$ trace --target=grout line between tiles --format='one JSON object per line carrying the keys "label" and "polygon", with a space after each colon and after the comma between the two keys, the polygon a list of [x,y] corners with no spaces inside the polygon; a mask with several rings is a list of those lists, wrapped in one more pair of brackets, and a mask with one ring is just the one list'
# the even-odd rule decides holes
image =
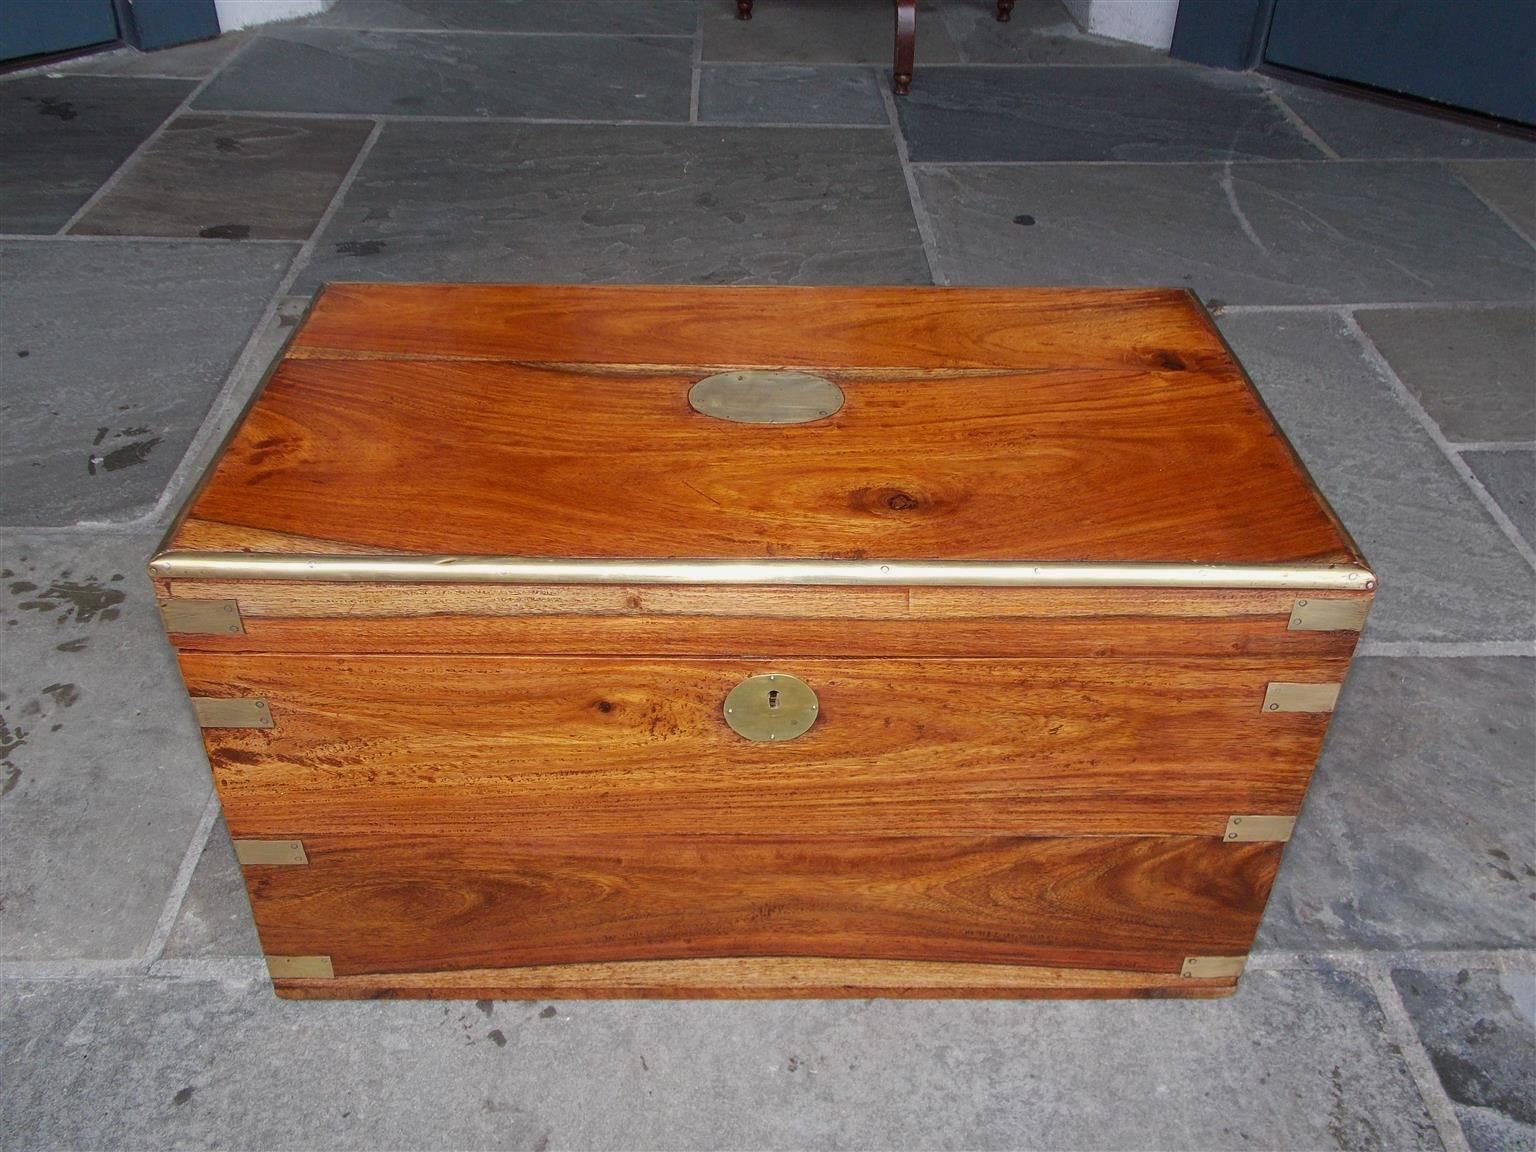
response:
{"label": "grout line between tiles", "polygon": [[193,100],[217,77],[225,66],[244,52],[252,41],[247,41],[234,49],[229,56],[189,90],[182,100],[132,152],[121,162],[107,178],[56,231],[55,236],[63,237],[120,182],[141,157],[146,156],[175,119],[189,111]]}
{"label": "grout line between tiles", "polygon": [[[949,61],[938,63],[924,63],[919,59],[920,74],[941,70],[952,69],[1044,70],[1051,69],[1111,69],[1121,72],[1141,70],[1148,71],[1181,71],[1185,67],[1182,62],[1146,63],[1042,62],[1011,62]],[[803,61],[776,59],[711,59],[706,63],[734,67],[788,67],[811,68],[836,67],[882,67],[889,56],[881,60],[855,59]],[[1196,65],[1192,67],[1197,71],[1203,71],[1205,67]]]}
{"label": "grout line between tiles", "polygon": [[[166,73],[148,73],[98,72],[85,69],[50,70],[40,66],[35,70],[17,74],[17,76],[33,76],[40,75],[50,79],[66,79],[78,76],[105,79],[142,80],[171,80],[195,83],[205,79],[206,75],[181,75]],[[13,77],[8,76],[0,79],[0,83]]]}
{"label": "grout line between tiles", "polygon": [[1379,962],[1367,962],[1364,974],[1386,1019],[1388,1036],[1396,1045],[1438,1132],[1445,1152],[1471,1152],[1454,1106],[1441,1081],[1393,982],[1388,969]]}
{"label": "grout line between tiles", "polygon": [[256,352],[294,282],[308,265],[320,236],[335,215],[381,135],[384,125],[377,120],[307,239],[298,248],[203,421],[145,520],[155,523],[174,504],[180,501],[189,478],[200,471],[208,451],[221,440],[226,420],[243,407],[246,397],[234,394],[248,377]]}
{"label": "grout line between tiles", "polygon": [[1525,304],[1523,300],[1506,299],[1483,301],[1406,301],[1346,302],[1323,304],[1223,304],[1216,311],[1220,314],[1238,315],[1252,313],[1294,312],[1303,313],[1332,313],[1341,314],[1353,311],[1392,310],[1437,311],[1485,311],[1505,309]]}
{"label": "grout line between tiles", "polygon": [[1528,233],[1509,215],[1499,206],[1484,195],[1456,169],[1456,165],[1452,163],[1447,165],[1452,176],[1490,211],[1529,245],[1536,248],[1536,237]]}
{"label": "grout line between tiles", "polygon": [[270,978],[264,958],[253,957],[216,957],[160,960],[150,966],[147,976],[152,979],[203,981],[211,980],[245,982],[267,982]]}
{"label": "grout line between tiles", "polygon": [[1462,969],[1503,970],[1509,968],[1536,968],[1536,948],[1508,948],[1504,949],[1442,949],[1359,951],[1346,950],[1313,952],[1280,950],[1253,952],[1244,971],[1311,971],[1341,969],[1362,973],[1372,962],[1390,968],[1408,968],[1428,972],[1443,972]]}
{"label": "grout line between tiles", "polygon": [[210,787],[208,798],[172,884],[160,916],[143,955],[142,965],[146,970],[160,958],[177,921],[197,867],[221,810],[220,804],[216,791]]}
{"label": "grout line between tiles", "polygon": [[1341,156],[1293,109],[1284,100],[1266,78],[1261,78],[1260,82],[1265,94],[1283,116],[1309,143],[1320,151],[1328,160],[1340,160]]}
{"label": "grout line between tiles", "polygon": [[1211,167],[1279,165],[1291,166],[1360,165],[1409,165],[1442,167],[1451,157],[1422,157],[1383,159],[1360,157],[1260,157],[1165,160],[1086,160],[1080,159],[1026,160],[944,160],[914,161],[915,166],[926,168],[1110,167],[1147,169],[1174,167]]}
{"label": "grout line between tiles", "polygon": [[703,0],[696,0],[694,14],[695,26],[691,68],[690,104],[689,124],[699,124],[704,26]]}
{"label": "grout line between tiles", "polygon": [[20,234],[0,233],[0,242],[59,241],[78,243],[108,243],[129,241],[144,243],[212,245],[224,244],[257,245],[283,245],[296,246],[300,241],[290,238],[247,238],[238,240],[193,236],[167,236],[119,234],[104,235],[88,234]]}
{"label": "grout line between tiles", "polygon": [[144,979],[146,972],[140,960],[5,960],[0,962],[0,980],[45,981],[92,979]]}
{"label": "grout line between tiles", "polygon": [[[371,123],[415,123],[465,125],[603,126],[614,127],[663,127],[688,128],[693,122],[683,119],[610,119],[559,117],[429,115],[378,113],[281,111],[242,109],[193,109],[192,114],[225,118],[280,119],[335,121],[359,121]],[[794,121],[700,120],[699,125],[711,128],[852,129],[877,129],[885,126],[877,122],[804,122]]]}
{"label": "grout line between tiles", "polygon": [[[358,26],[324,24],[300,25],[303,29],[327,32],[360,33],[386,32],[396,34],[417,34],[439,36],[461,36],[523,38],[575,38],[632,40],[673,39],[678,40],[692,38],[692,33],[589,31],[543,31],[503,29],[445,28]],[[257,35],[272,35],[259,31]],[[273,35],[274,40],[283,38]]]}
{"label": "grout line between tiles", "polygon": [[1357,647],[1356,654],[1361,657],[1426,658],[1523,657],[1536,656],[1536,641],[1480,641],[1458,642],[1424,641],[1386,641],[1364,640]]}
{"label": "grout line between tiles", "polygon": [[48,536],[66,536],[74,534],[129,535],[149,533],[153,531],[154,524],[147,513],[131,520],[114,522],[82,521],[72,525],[32,525],[0,524],[0,533]]}
{"label": "grout line between tiles", "polygon": [[788,121],[769,121],[701,120],[697,126],[706,128],[745,129],[798,129],[847,130],[882,130],[886,128],[886,124],[882,122],[835,122],[807,123]]}
{"label": "grout line between tiles", "polygon": [[1488,441],[1455,441],[1447,439],[1447,443],[1458,453],[1475,451],[1486,452],[1500,452],[1530,450],[1536,449],[1536,440]]}
{"label": "grout line between tiles", "polygon": [[886,112],[889,131],[893,138],[898,159],[909,196],[910,204],[932,283],[942,286],[948,285],[949,281],[940,264],[936,233],[922,197],[909,157],[907,145],[900,124],[894,95],[882,74],[877,74],[877,83]]}
{"label": "grout line between tiles", "polygon": [[1367,359],[1386,380],[1398,401],[1423,427],[1478,501],[1490,515],[1508,540],[1531,567],[1536,570],[1536,551],[1523,537],[1518,529],[1477,478],[1469,466],[1450,444],[1437,424],[1402,381],[1386,359],[1358,322],[1352,311],[1344,310],[1343,321],[1362,349]]}
{"label": "grout line between tiles", "polygon": [[539,117],[500,115],[458,115],[404,114],[365,112],[201,108],[192,110],[204,115],[237,118],[366,121],[372,123],[401,122],[467,124],[519,124],[631,126],[684,126],[688,122],[682,118],[660,119],[612,119],[565,117]]}

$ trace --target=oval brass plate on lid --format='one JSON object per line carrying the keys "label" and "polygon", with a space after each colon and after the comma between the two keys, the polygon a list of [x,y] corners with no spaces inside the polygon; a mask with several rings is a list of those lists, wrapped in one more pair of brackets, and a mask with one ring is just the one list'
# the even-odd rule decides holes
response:
{"label": "oval brass plate on lid", "polygon": [[699,381],[689,390],[689,403],[694,410],[704,415],[733,422],[763,424],[798,424],[822,419],[840,410],[844,401],[843,391],[831,381],[811,373],[783,370],[753,370],[717,373]]}
{"label": "oval brass plate on lid", "polygon": [[722,706],[725,723],[744,738],[754,741],[782,741],[796,738],[808,730],[817,718],[820,705],[815,692],[802,679],[783,673],[754,675],[738,683],[727,695]]}

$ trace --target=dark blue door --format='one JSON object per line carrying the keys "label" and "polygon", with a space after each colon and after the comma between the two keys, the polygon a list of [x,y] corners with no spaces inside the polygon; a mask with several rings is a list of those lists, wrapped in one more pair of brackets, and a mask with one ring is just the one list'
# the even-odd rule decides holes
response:
{"label": "dark blue door", "polygon": [[1536,124],[1536,3],[1531,0],[1275,0],[1263,59],[1276,65],[1395,92],[1529,124]]}
{"label": "dark blue door", "polygon": [[119,40],[119,30],[112,0],[0,0],[0,62],[32,56],[58,53]]}

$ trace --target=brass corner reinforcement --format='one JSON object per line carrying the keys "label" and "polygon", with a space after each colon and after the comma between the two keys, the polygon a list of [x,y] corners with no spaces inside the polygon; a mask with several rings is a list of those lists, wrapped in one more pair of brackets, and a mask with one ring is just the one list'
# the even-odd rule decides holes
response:
{"label": "brass corner reinforcement", "polygon": [[273,728],[274,724],[267,702],[259,698],[203,697],[190,697],[200,728]]}
{"label": "brass corner reinforcement", "polygon": [[1233,978],[1241,976],[1248,956],[1243,956],[1191,956],[1184,959],[1180,972],[1180,977],[1188,979],[1210,979]]}
{"label": "brass corner reinforcement", "polygon": [[243,866],[290,866],[309,865],[308,856],[300,840],[235,839],[233,843],[238,863]]}
{"label": "brass corner reinforcement", "polygon": [[275,979],[333,979],[335,975],[330,955],[269,955],[265,957],[270,978]]}
{"label": "brass corner reinforcement", "polygon": [[1222,840],[1229,842],[1285,842],[1290,840],[1297,818],[1290,816],[1246,814],[1229,816]]}
{"label": "brass corner reinforcement", "polygon": [[1263,712],[1318,713],[1330,713],[1334,710],[1341,688],[1339,683],[1311,683],[1273,682],[1267,685],[1262,707]]}
{"label": "brass corner reinforcement", "polygon": [[157,601],[166,633],[178,634],[237,635],[244,634],[243,622],[238,609],[237,601],[233,599],[197,599],[173,597],[161,597]]}
{"label": "brass corner reinforcement", "polygon": [[1295,600],[1287,629],[1295,631],[1360,631],[1363,627],[1372,602],[1367,599],[1348,599],[1307,598]]}

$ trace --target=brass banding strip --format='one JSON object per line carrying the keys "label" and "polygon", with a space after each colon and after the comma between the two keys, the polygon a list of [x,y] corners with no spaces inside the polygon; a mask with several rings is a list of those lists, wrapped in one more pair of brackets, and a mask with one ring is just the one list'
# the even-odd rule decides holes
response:
{"label": "brass banding strip", "polygon": [[362,555],[328,556],[192,551],[160,554],[149,563],[152,574],[163,578],[333,582],[623,584],[840,585],[1024,587],[1151,587],[1373,590],[1375,574],[1362,567],[1245,565],[1034,563],[1009,561],[716,560],[550,559],[483,556],[411,555]]}

